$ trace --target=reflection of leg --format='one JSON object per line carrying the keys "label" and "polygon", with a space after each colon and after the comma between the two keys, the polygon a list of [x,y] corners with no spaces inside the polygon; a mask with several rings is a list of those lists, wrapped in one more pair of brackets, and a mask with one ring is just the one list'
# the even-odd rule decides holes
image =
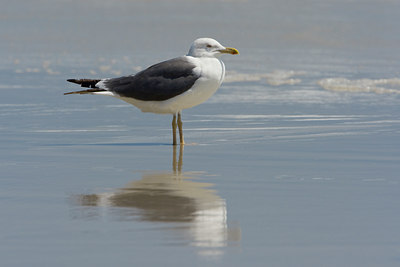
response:
{"label": "reflection of leg", "polygon": [[174,145],[173,148],[173,161],[172,159],[173,171],[175,175],[177,171],[177,167],[176,152],[177,149],[175,148],[178,146]]}
{"label": "reflection of leg", "polygon": [[185,146],[180,146],[179,154],[179,158],[177,162],[177,146],[173,146],[173,172],[176,174],[180,174],[182,170],[183,162],[183,147]]}
{"label": "reflection of leg", "polygon": [[176,122],[176,114],[174,114],[173,117],[172,124],[173,140],[173,145],[177,145],[176,134],[177,123]]}
{"label": "reflection of leg", "polygon": [[184,147],[182,144],[180,147],[179,155],[178,168],[178,172],[181,173],[183,164],[183,151]]}
{"label": "reflection of leg", "polygon": [[178,112],[178,120],[177,122],[179,130],[180,142],[181,145],[184,145],[183,128],[182,129],[183,124],[181,118],[181,112]]}

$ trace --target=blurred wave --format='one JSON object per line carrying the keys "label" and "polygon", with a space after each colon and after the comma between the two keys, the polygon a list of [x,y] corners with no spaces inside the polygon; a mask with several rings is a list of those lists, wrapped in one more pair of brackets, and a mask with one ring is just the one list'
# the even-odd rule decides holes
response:
{"label": "blurred wave", "polygon": [[359,79],[353,80],[337,77],[339,78],[328,78],[319,80],[318,83],[321,87],[327,90],[345,92],[364,92],[382,94],[400,94],[400,78],[382,79]]}
{"label": "blurred wave", "polygon": [[224,82],[227,83],[241,82],[258,81],[264,80],[270,85],[277,86],[287,84],[291,85],[300,83],[302,80],[298,78],[292,78],[295,76],[307,75],[305,71],[281,70],[276,70],[270,73],[260,73],[252,74],[233,72],[228,72],[225,78]]}

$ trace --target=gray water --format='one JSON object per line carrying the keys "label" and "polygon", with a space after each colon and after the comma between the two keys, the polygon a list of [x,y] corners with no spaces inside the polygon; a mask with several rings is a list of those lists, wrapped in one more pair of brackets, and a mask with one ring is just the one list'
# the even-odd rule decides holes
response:
{"label": "gray water", "polygon": [[[350,1],[123,1],[3,1],[0,13],[0,131],[0,255],[2,266],[356,266],[398,266],[400,262],[400,196],[399,192],[400,152],[400,39],[399,2],[390,0]],[[142,113],[132,106],[113,98],[97,96],[63,96],[64,92],[79,89],[65,80],[69,78],[102,78],[134,73],[156,62],[185,54],[194,38],[211,36],[225,45],[237,48],[241,55],[223,57],[228,71],[225,82],[216,94],[206,103],[183,112],[186,146],[174,148],[171,144],[171,116]]]}

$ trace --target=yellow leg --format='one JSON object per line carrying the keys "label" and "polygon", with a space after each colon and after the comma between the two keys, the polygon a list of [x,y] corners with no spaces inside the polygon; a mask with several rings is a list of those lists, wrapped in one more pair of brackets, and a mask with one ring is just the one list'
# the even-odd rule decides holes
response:
{"label": "yellow leg", "polygon": [[183,128],[182,129],[183,124],[181,118],[181,114],[182,113],[178,112],[178,118],[177,122],[179,130],[180,142],[181,146],[182,145],[186,144],[184,143]]}
{"label": "yellow leg", "polygon": [[176,119],[176,114],[174,114],[173,117],[172,124],[173,140],[173,145],[177,145],[176,130],[177,126]]}

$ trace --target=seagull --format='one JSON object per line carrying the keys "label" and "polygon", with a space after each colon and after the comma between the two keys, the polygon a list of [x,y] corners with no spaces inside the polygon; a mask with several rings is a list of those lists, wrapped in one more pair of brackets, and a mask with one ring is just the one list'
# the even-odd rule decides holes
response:
{"label": "seagull", "polygon": [[223,54],[230,54],[235,55],[239,54],[238,50],[234,48],[222,46],[219,42],[211,38],[198,38],[192,44],[187,55],[175,58],[155,64],[142,71],[132,75],[115,78],[95,79],[69,79],[66,81],[78,84],[89,89],[65,93],[64,95],[75,94],[88,94],[112,96],[120,99],[139,108],[143,112],[150,112],[160,114],[172,114],[173,118],[172,123],[173,145],[177,145],[177,141],[176,130],[178,125],[179,130],[180,144],[184,146],[184,141],[181,115],[183,109],[187,109],[199,105],[211,97],[217,90],[223,81],[225,74],[225,65],[218,57]]}

